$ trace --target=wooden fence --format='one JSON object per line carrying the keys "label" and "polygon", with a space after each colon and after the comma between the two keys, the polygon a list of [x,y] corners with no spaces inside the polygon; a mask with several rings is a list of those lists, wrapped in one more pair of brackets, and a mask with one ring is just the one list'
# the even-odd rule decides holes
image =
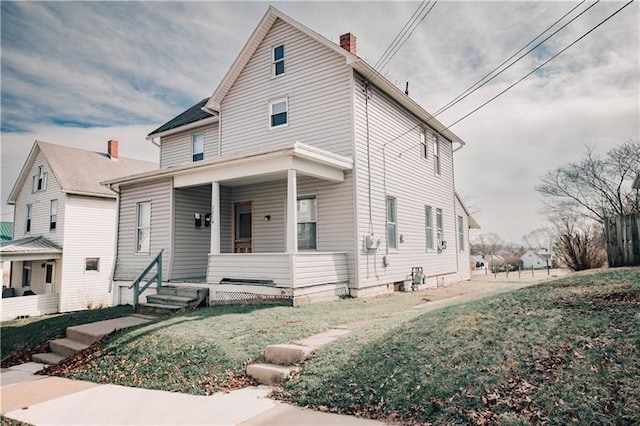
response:
{"label": "wooden fence", "polygon": [[636,213],[629,215],[612,217],[605,220],[605,231],[609,266],[611,267],[640,265],[640,213]]}

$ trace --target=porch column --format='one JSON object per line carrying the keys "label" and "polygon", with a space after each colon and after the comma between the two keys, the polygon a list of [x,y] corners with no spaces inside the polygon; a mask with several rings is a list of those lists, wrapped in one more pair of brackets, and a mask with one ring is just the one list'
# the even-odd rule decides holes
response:
{"label": "porch column", "polygon": [[297,252],[297,180],[296,171],[292,169],[289,169],[287,179],[288,186],[287,189],[287,204],[286,227],[286,253],[293,254]]}
{"label": "porch column", "polygon": [[211,235],[210,254],[216,255],[220,253],[220,191],[219,182],[213,180],[212,184],[211,227]]}

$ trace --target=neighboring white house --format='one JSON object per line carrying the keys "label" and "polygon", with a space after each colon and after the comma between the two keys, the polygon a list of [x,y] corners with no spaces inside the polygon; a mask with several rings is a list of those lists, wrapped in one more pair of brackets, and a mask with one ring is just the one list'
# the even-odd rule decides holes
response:
{"label": "neighboring white house", "polygon": [[[29,154],[8,199],[8,203],[14,205],[14,221],[13,240],[1,243],[0,254],[2,261],[12,261],[12,271],[9,289],[3,292],[3,297],[13,294],[14,298],[3,298],[3,319],[24,315],[49,312],[33,312],[19,311],[27,305],[42,305],[46,299],[47,311],[72,311],[100,305],[112,305],[113,296],[109,291],[115,243],[116,210],[116,194],[99,184],[103,180],[154,169],[157,164],[118,156],[118,141],[110,141],[107,154],[36,141]],[[25,291],[43,297],[38,304],[27,298],[21,297],[22,305],[14,307]]]}
{"label": "neighboring white house", "polygon": [[530,250],[521,256],[520,260],[522,265],[522,269],[541,269],[549,267],[552,267],[553,259],[552,254],[545,250],[538,251]]}
{"label": "neighboring white house", "polygon": [[424,275],[424,287],[470,279],[468,228],[476,225],[454,189],[453,153],[465,143],[402,91],[356,55],[356,37],[345,33],[337,45],[275,9],[270,7],[214,93],[149,134],[148,139],[160,145],[160,170],[107,181],[120,195],[117,257],[114,278],[123,290],[162,248],[163,281],[199,283],[210,288],[210,302],[265,297],[287,297],[299,301],[348,295],[359,297],[387,293]]}

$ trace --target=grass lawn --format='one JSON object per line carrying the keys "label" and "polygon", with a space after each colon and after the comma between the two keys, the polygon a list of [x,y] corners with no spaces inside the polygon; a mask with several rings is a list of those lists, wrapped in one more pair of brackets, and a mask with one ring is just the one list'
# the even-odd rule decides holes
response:
{"label": "grass lawn", "polygon": [[360,329],[322,349],[303,366],[300,374],[277,393],[281,399],[327,411],[353,414],[410,424],[500,424],[511,425],[534,424],[640,424],[640,268],[627,268],[574,276],[486,299],[431,312],[395,316]]}
{"label": "grass lawn", "polygon": [[9,365],[11,357],[37,348],[52,339],[64,336],[67,327],[119,317],[131,314],[133,309],[129,306],[119,306],[109,308],[81,311],[69,313],[43,316],[0,322],[1,340],[1,352],[2,366]]}

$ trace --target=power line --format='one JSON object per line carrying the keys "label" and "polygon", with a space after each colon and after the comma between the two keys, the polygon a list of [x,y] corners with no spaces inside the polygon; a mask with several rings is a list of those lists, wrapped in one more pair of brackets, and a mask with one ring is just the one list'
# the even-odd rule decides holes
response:
{"label": "power line", "polygon": [[582,3],[572,9],[555,23],[517,52],[496,68],[486,75],[463,93],[459,95],[447,104],[438,110],[433,116],[437,116],[444,112],[463,100],[510,68],[529,54],[547,41],[597,4],[601,0],[598,0],[588,7],[536,45],[518,58],[506,67],[485,81],[483,81],[503,65],[523,50],[570,13]]}
{"label": "power line", "polygon": [[537,67],[523,77],[518,80],[470,112],[446,127],[445,130],[449,129],[463,120],[467,118],[494,100],[524,80],[561,54],[570,48],[606,22],[625,8],[635,0],[631,0],[599,23],[570,44],[561,50]]}

